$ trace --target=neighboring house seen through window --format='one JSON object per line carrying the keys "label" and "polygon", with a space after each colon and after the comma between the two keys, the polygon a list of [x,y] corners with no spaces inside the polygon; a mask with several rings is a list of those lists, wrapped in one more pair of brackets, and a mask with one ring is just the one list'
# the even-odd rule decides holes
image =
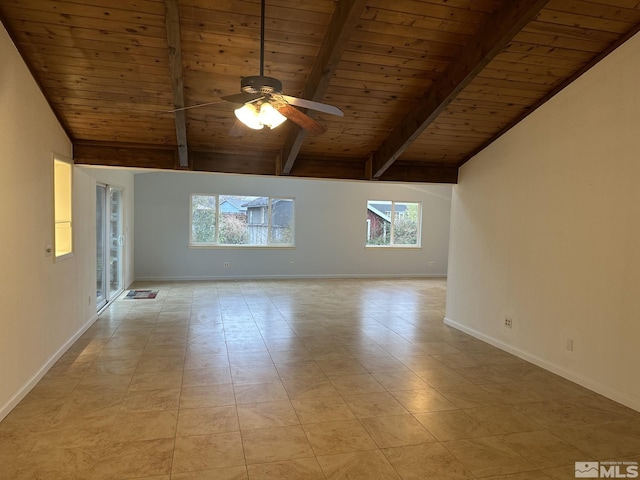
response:
{"label": "neighboring house seen through window", "polygon": [[420,247],[421,229],[421,204],[417,202],[399,202],[388,200],[369,200],[367,204],[366,231],[366,247]]}
{"label": "neighboring house seen through window", "polygon": [[210,195],[192,194],[191,199],[191,223],[190,246],[258,246],[289,247],[294,245],[294,198],[220,195]]}

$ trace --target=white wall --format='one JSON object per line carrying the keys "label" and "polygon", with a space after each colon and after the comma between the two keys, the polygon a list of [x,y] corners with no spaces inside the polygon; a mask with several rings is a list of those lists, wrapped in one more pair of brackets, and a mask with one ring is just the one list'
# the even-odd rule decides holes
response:
{"label": "white wall", "polygon": [[[95,305],[95,179],[74,167],[74,256],[57,263],[45,255],[45,246],[53,242],[53,183],[52,151],[71,158],[72,145],[50,109],[4,29],[0,26],[0,57],[3,63],[0,71],[0,159],[2,170],[0,177],[0,219],[3,229],[0,252],[1,275],[0,280],[0,421],[23,398],[54,362],[96,318]],[[132,174],[127,174],[131,188],[133,185]]]}
{"label": "white wall", "polygon": [[[517,354],[640,411],[640,385],[637,369],[640,364],[640,95],[638,80],[640,76],[640,36],[636,36],[460,169],[459,184],[454,186],[446,322]],[[513,318],[513,331],[504,327],[505,315]],[[574,352],[566,351],[568,338],[574,339]]]}
{"label": "white wall", "polygon": [[[446,275],[451,194],[451,185],[394,184],[320,180],[274,177],[242,176],[184,172],[156,172],[135,175],[136,202],[135,265],[137,279],[155,280],[160,279],[271,278],[281,277]],[[191,193],[216,194],[291,196],[295,198],[295,249],[237,248],[188,249],[190,197]],[[417,250],[365,249],[366,223],[366,203],[368,199],[386,199],[404,201],[421,201],[424,206],[422,248]],[[223,263],[228,261],[231,267],[223,270]]]}

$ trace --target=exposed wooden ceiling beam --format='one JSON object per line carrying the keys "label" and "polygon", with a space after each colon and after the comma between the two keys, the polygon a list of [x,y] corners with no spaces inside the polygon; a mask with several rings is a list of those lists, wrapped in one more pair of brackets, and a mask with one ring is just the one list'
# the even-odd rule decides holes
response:
{"label": "exposed wooden ceiling beam", "polygon": [[[174,108],[178,109],[185,107],[184,98],[184,86],[182,68],[182,54],[180,32],[180,20],[178,0],[164,0],[165,10],[165,20],[166,26],[171,76]],[[189,167],[187,140],[186,119],[186,115],[184,110],[175,111],[175,120],[179,161],[181,167]]]}
{"label": "exposed wooden ceiling beam", "polygon": [[[302,98],[314,101],[321,101],[325,95],[334,72],[342,55],[347,43],[360,19],[367,2],[366,0],[339,0],[335,8],[333,16],[314,65],[302,94]],[[282,159],[282,173],[289,175],[306,135],[306,131],[292,124],[283,146]],[[314,112],[306,112],[310,116],[314,116]]]}
{"label": "exposed wooden ceiling beam", "polygon": [[435,80],[431,87],[394,130],[373,155],[372,178],[380,178],[384,173],[402,154],[406,149],[448,105],[513,38],[544,7],[548,0],[504,0],[500,7],[490,15],[485,23],[447,67],[440,77]]}
{"label": "exposed wooden ceiling beam", "polygon": [[74,163],[83,165],[110,166],[136,168],[174,169],[178,168],[177,148],[173,146],[161,146],[137,144],[102,142],[75,140],[73,146]]}

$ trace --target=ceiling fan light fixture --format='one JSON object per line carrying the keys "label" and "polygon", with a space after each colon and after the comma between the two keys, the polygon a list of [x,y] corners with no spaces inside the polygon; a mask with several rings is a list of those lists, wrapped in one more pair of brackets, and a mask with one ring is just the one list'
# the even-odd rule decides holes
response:
{"label": "ceiling fan light fixture", "polygon": [[245,125],[250,128],[255,130],[259,130],[263,128],[263,124],[260,122],[259,113],[255,105],[251,104],[246,104],[239,108],[234,111],[236,117]]}
{"label": "ceiling fan light fixture", "polygon": [[259,130],[266,126],[273,130],[288,119],[280,113],[270,103],[266,102],[258,106],[254,104],[248,103],[237,109],[234,112],[236,116],[243,124],[252,129]]}
{"label": "ceiling fan light fixture", "polygon": [[269,103],[263,103],[260,107],[259,120],[262,125],[267,126],[271,129],[275,129],[280,125],[288,119],[284,116],[275,108]]}

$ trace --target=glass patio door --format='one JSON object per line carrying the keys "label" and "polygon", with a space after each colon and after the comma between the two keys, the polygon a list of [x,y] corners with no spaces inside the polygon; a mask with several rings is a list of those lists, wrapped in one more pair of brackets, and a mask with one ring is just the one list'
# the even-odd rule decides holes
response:
{"label": "glass patio door", "polygon": [[96,194],[96,220],[97,272],[97,306],[98,310],[119,295],[123,289],[122,271],[123,267],[123,249],[124,243],[122,209],[122,188],[105,185],[97,185]]}
{"label": "glass patio door", "polygon": [[106,255],[106,244],[105,240],[106,234],[105,216],[106,194],[107,188],[103,185],[97,185],[96,189],[96,275],[97,283],[96,288],[97,292],[96,299],[96,306],[99,311],[107,302],[107,268],[105,268],[106,263],[105,259]]}

